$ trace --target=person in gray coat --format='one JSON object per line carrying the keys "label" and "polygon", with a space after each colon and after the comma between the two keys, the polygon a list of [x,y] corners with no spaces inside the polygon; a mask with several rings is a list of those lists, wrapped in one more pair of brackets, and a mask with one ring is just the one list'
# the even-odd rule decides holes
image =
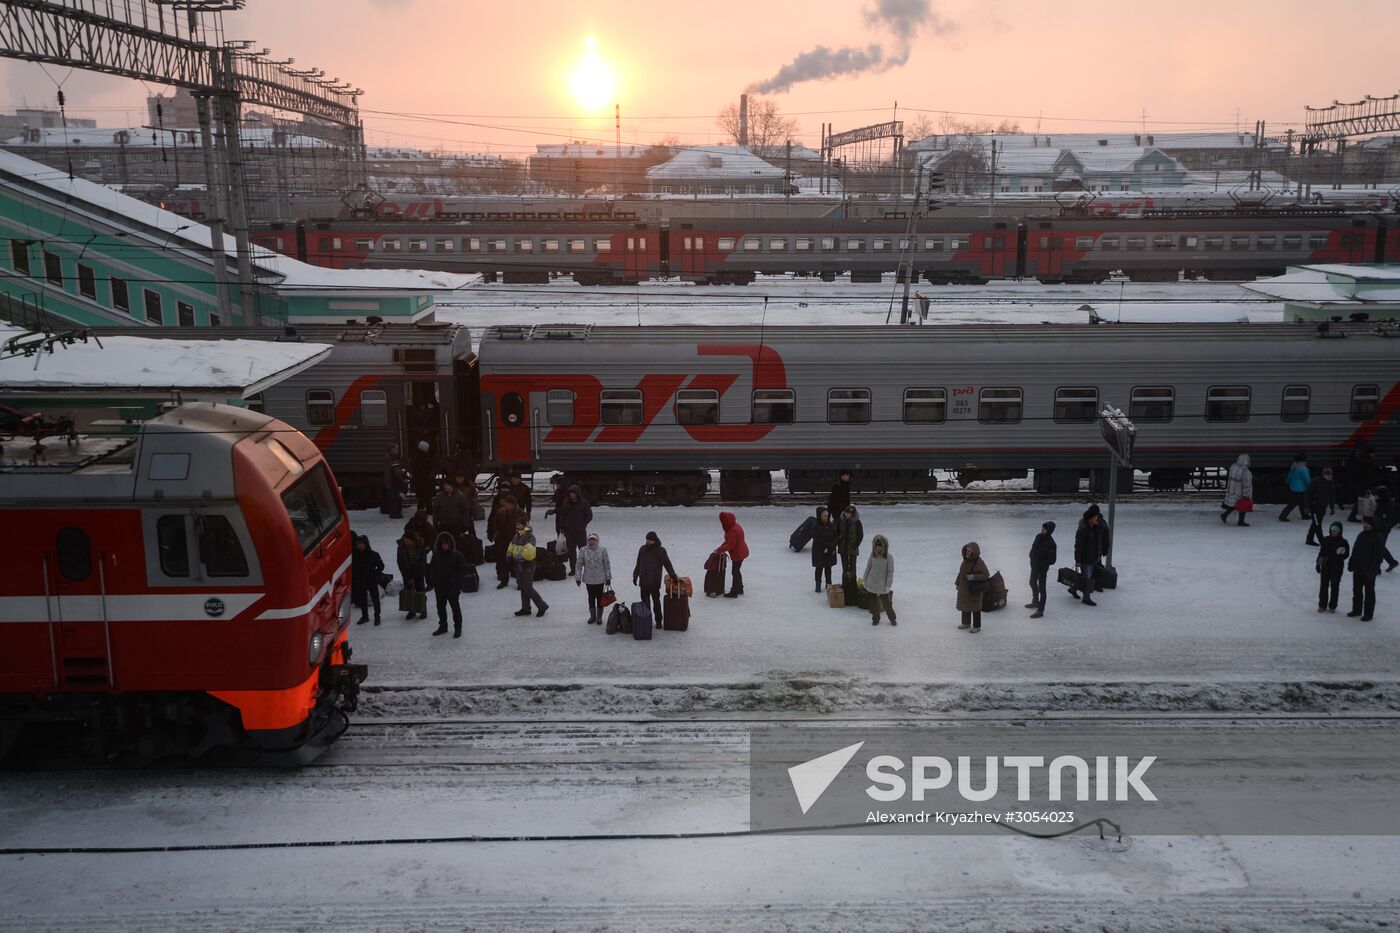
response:
{"label": "person in gray coat", "polygon": [[609,555],[606,549],[602,547],[598,533],[588,533],[586,545],[578,550],[576,585],[586,586],[589,611],[588,624],[603,624],[603,607],[600,601],[607,587],[611,585],[611,571]]}
{"label": "person in gray coat", "polygon": [[[1253,491],[1253,480],[1250,468],[1250,458],[1248,454],[1239,454],[1236,463],[1228,468],[1225,491],[1221,506],[1220,520],[1224,525],[1231,511],[1238,511],[1237,526],[1247,526],[1246,515],[1252,507]],[[1244,500],[1249,500],[1248,508],[1240,511],[1239,506],[1245,504]]]}
{"label": "person in gray coat", "polygon": [[888,614],[891,626],[897,626],[896,614],[892,602],[892,586],[894,571],[894,563],[888,547],[887,539],[882,535],[876,535],[873,539],[871,553],[867,560],[863,576],[866,592],[869,598],[872,617],[872,625],[879,625],[881,617],[881,610]]}

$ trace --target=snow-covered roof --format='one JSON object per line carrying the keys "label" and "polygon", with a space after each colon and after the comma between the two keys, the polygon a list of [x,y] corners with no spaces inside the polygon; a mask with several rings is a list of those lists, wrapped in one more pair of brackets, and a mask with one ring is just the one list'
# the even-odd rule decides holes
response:
{"label": "snow-covered roof", "polygon": [[[18,356],[0,360],[0,391],[17,392],[50,391],[56,389],[104,391],[211,392],[229,398],[246,398],[325,359],[333,349],[329,344],[251,340],[191,340],[99,335],[101,345],[94,341],[59,348],[34,358]],[[0,345],[24,332],[14,328],[0,327]]]}
{"label": "snow-covered roof", "polygon": [[[30,130],[39,134],[38,141],[27,141],[20,134],[7,140],[0,140],[0,144],[10,148],[71,146],[78,150],[84,147],[111,147],[117,145],[116,134],[127,133],[126,146],[130,148],[155,148],[172,145],[172,131],[176,136],[175,145],[183,148],[198,147],[199,133],[198,129],[172,128],[161,130],[116,127],[112,128],[46,128]],[[334,144],[317,137],[297,134],[281,136],[281,131],[268,127],[243,126],[239,133],[242,145],[273,146],[274,134],[278,134],[278,147],[329,147]]]}
{"label": "snow-covered roof", "polygon": [[618,147],[612,144],[600,143],[577,142],[568,144],[538,144],[533,158],[588,159],[612,159],[616,158],[631,159],[640,158],[653,148],[649,146],[625,145]]}
{"label": "snow-covered roof", "polygon": [[1291,267],[1285,275],[1244,283],[1239,287],[1254,293],[1286,301],[1329,304],[1344,303],[1366,304],[1378,302],[1400,302],[1400,265],[1319,264]]}
{"label": "snow-covered roof", "polygon": [[[1129,146],[1149,146],[1161,149],[1253,149],[1256,142],[1253,133],[1219,132],[1215,133],[1097,133],[987,134],[974,137],[988,143],[996,139],[999,149],[1008,150],[1015,148],[1048,148],[1052,149]],[[908,148],[915,150],[948,149],[950,136],[941,134],[935,134],[910,144]],[[1266,145],[1279,147],[1283,144],[1266,139]]]}
{"label": "snow-covered roof", "polygon": [[1122,146],[1096,146],[1083,148],[1067,148],[1060,151],[1070,153],[1087,171],[1098,172],[1131,172],[1139,161],[1155,152],[1174,164],[1175,170],[1181,170],[1180,164],[1174,159],[1160,152],[1160,147]]}
{"label": "snow-covered roof", "polygon": [[747,148],[735,146],[712,146],[708,147],[688,147],[679,151],[671,160],[647,170],[647,176],[652,179],[705,177],[719,179],[751,178],[756,177],[779,179],[783,177],[784,171],[755,155]]}
{"label": "snow-covered roof", "polygon": [[997,154],[996,166],[999,173],[1003,174],[1024,173],[1047,173],[1052,170],[1060,155],[1060,150],[1041,148],[1023,148],[999,150]]}

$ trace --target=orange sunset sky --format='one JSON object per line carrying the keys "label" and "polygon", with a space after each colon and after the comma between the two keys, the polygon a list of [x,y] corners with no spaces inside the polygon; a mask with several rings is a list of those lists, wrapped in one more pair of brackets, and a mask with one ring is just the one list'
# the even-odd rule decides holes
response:
{"label": "orange sunset sky", "polygon": [[[624,142],[719,142],[714,113],[806,51],[850,47],[864,53],[876,44],[888,68],[799,83],[772,97],[800,122],[801,142],[815,146],[823,120],[843,129],[888,119],[897,100],[903,119],[949,111],[963,119],[1013,119],[1025,131],[1139,130],[1157,131],[1250,128],[1256,119],[1267,119],[1271,133],[1302,122],[1303,107],[1400,91],[1394,44],[1400,29],[1400,4],[1392,0],[1242,0],[1142,2],[1131,0],[806,0],[719,0],[455,2],[448,0],[250,0],[246,9],[223,16],[227,38],[250,38],[300,67],[318,67],[365,90],[360,102],[369,143],[522,155],[541,143],[613,137],[611,99],[600,117],[586,113],[569,81],[590,36],[617,89],[609,94],[622,108]],[[145,123],[144,98],[153,85],[7,60],[0,66],[0,109],[54,105],[55,81],[64,81],[70,115],[97,118],[100,127]],[[916,27],[905,31],[867,14],[878,5],[896,17],[913,11]]]}

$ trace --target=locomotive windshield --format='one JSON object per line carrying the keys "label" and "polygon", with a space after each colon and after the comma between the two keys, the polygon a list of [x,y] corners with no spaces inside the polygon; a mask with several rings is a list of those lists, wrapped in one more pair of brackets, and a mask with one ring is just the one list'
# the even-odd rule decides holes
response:
{"label": "locomotive windshield", "polygon": [[341,517],[338,500],[332,487],[328,472],[324,464],[320,464],[282,494],[282,499],[305,554],[315,548],[327,534],[337,526]]}

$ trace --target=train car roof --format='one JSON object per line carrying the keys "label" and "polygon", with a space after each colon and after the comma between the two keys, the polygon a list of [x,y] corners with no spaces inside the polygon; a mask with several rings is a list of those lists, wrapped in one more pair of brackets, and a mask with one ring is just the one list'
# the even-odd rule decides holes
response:
{"label": "train car roof", "polygon": [[470,334],[467,326],[448,322],[387,322],[371,325],[362,323],[330,324],[300,324],[282,329],[250,326],[141,327],[131,326],[112,328],[105,327],[95,332],[99,338],[114,335],[197,341],[252,340],[292,344],[312,343],[331,344],[362,343],[382,345],[451,346],[458,348],[469,344]]}

